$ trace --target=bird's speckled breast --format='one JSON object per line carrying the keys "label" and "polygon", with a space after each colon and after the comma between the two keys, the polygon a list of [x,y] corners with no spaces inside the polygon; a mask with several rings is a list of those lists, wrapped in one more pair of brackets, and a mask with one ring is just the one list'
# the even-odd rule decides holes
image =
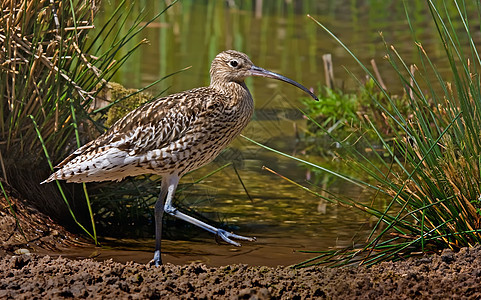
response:
{"label": "bird's speckled breast", "polygon": [[[188,132],[180,139],[166,148],[168,149],[159,149],[161,154],[154,159],[150,158],[150,166],[149,170],[159,174],[175,172],[181,176],[206,164],[215,159],[220,153],[224,149],[237,137],[248,124],[252,116],[254,110],[252,97],[246,87],[242,85],[242,89],[236,92],[240,93],[234,97],[231,95],[224,95],[212,98],[207,101],[204,113],[200,114],[190,127],[193,129]],[[146,162],[149,161],[149,157],[146,157]],[[230,101],[236,99],[241,101]]]}

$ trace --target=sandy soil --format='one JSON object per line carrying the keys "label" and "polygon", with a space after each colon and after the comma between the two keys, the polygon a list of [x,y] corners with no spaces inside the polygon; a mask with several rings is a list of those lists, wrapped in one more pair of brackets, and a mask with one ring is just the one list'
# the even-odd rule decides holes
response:
{"label": "sandy soil", "polygon": [[[82,242],[46,217],[20,200],[14,191],[8,190],[10,205],[4,198],[0,200],[0,299],[60,299],[65,298],[172,299],[301,299],[309,298],[346,299],[404,299],[408,298],[425,299],[481,299],[481,246],[461,249],[457,254],[447,249],[440,255],[409,259],[401,262],[386,262],[370,268],[362,267],[331,268],[317,267],[295,270],[288,267],[276,267],[237,265],[214,267],[198,264],[178,265],[168,264],[158,267],[130,262],[123,264],[112,260],[98,261],[90,259],[73,260],[68,258],[34,254],[17,254],[21,248],[28,248],[33,252],[43,253],[61,248],[78,246]],[[18,222],[12,217],[11,208],[15,211]]]}

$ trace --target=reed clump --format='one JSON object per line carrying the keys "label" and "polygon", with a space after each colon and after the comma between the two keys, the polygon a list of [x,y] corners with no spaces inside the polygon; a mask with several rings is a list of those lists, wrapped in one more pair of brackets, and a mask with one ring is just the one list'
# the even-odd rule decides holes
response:
{"label": "reed clump", "polygon": [[[427,5],[438,33],[444,60],[449,62],[449,73],[441,72],[433,62],[432,54],[428,53],[417,36],[406,9],[406,15],[418,55],[419,62],[414,65],[407,63],[393,45],[386,44],[386,57],[396,72],[401,83],[405,88],[405,101],[400,103],[387,92],[369,70],[348,47],[321,23],[314,21],[334,38],[360,65],[375,84],[377,92],[371,94],[370,99],[381,117],[376,123],[368,115],[359,120],[368,129],[353,139],[369,146],[372,152],[361,151],[346,139],[340,139],[334,134],[328,133],[330,138],[341,146],[343,151],[341,156],[358,175],[348,176],[338,172],[333,172],[337,177],[365,187],[375,195],[370,204],[360,203],[356,200],[330,194],[328,200],[353,206],[378,219],[362,247],[322,252],[317,256],[296,266],[300,267],[316,264],[336,266],[354,263],[370,265],[387,260],[397,260],[422,253],[439,252],[447,247],[453,250],[481,243],[481,179],[480,175],[481,157],[481,82],[479,74],[481,64],[475,32],[479,31],[470,21],[470,17],[481,15],[480,6],[462,1],[437,2],[428,1]],[[382,205],[375,205],[377,198],[387,202]],[[323,127],[319,125],[320,131],[327,132]],[[383,95],[384,101],[380,101],[379,94]],[[384,150],[375,152],[380,147]]]}
{"label": "reed clump", "polygon": [[[72,219],[86,231],[74,214],[73,209],[83,217],[90,216],[93,232],[89,234],[96,240],[92,209],[86,187],[75,185],[64,186],[59,184],[38,185],[50,174],[53,165],[83,144],[101,134],[106,128],[104,123],[108,109],[130,97],[124,92],[120,100],[105,96],[110,87],[109,81],[124,63],[146,41],[137,35],[176,1],[145,22],[146,12],[135,10],[135,4],[120,0],[117,8],[110,14],[101,28],[95,28],[94,21],[101,1],[2,0],[0,11],[0,156],[1,176],[36,207],[66,224],[71,223]],[[128,30],[114,25],[123,24],[129,19]],[[161,79],[148,86],[159,83]],[[136,91],[131,94],[140,94]]]}
{"label": "reed clump", "polygon": [[[73,4],[69,1],[47,1],[41,0],[23,1],[1,1],[0,23],[0,160],[2,167],[2,177],[40,209],[50,212],[52,216],[64,216],[64,209],[52,200],[58,193],[55,186],[40,187],[38,183],[48,174],[49,170],[38,135],[44,136],[44,146],[54,161],[76,148],[75,132],[72,117],[72,108],[81,116],[95,98],[94,86],[104,81],[105,74],[96,66],[99,59],[88,54],[86,40],[88,32],[93,28],[93,19],[97,11],[97,1],[80,1]],[[83,118],[77,125],[77,130],[85,129]],[[38,133],[32,118],[38,125]]]}

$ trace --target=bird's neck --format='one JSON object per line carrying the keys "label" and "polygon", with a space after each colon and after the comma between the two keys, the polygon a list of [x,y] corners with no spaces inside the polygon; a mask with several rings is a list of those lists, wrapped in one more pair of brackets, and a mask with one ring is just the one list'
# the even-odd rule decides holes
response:
{"label": "bird's neck", "polygon": [[226,82],[214,81],[210,83],[210,87],[227,96],[228,101],[231,106],[239,106],[251,109],[253,109],[253,99],[249,90],[244,82]]}

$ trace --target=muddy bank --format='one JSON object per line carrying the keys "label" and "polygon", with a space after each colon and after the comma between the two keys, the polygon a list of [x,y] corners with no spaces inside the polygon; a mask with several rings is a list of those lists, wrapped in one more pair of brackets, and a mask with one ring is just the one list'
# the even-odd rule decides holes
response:
{"label": "muddy bank", "polygon": [[347,297],[396,299],[413,298],[456,298],[477,299],[481,298],[481,247],[466,248],[457,253],[446,250],[442,255],[430,256],[393,263],[384,263],[370,268],[360,267],[333,269],[318,267],[296,270],[285,267],[274,268],[243,265],[230,265],[222,267],[211,267],[201,264],[179,265],[168,264],[158,267],[134,263],[121,264],[111,260],[100,262],[89,259],[77,260],[34,255],[6,256],[0,260],[0,298],[31,299],[35,297],[48,298],[100,298],[165,299],[169,298],[194,299],[226,298],[235,299],[269,299],[276,298],[291,299],[320,298],[347,299]]}
{"label": "muddy bank", "polygon": [[[386,262],[370,268],[352,267],[333,269],[318,267],[296,270],[286,267],[275,267],[240,265],[231,265],[215,267],[197,263],[187,264],[168,264],[158,267],[131,262],[122,263],[111,260],[73,259],[36,254],[12,255],[15,251],[25,248],[38,253],[53,253],[61,249],[72,249],[85,243],[46,216],[29,207],[14,190],[8,189],[9,200],[0,198],[1,207],[0,213],[0,299],[48,299],[71,298],[168,299],[240,299],[301,299],[308,298],[349,299],[397,299],[414,298],[437,299],[444,298],[481,299],[481,246],[461,249],[459,254],[446,250],[440,255],[409,259],[401,262]],[[178,250],[182,245],[173,242],[172,247]],[[118,253],[111,258],[118,259]]]}
{"label": "muddy bank", "polygon": [[31,251],[44,251],[54,252],[62,249],[80,246],[87,246],[88,244],[84,239],[71,233],[57,223],[49,217],[27,203],[20,193],[10,186],[0,177],[4,191],[0,191],[0,257],[8,253],[13,253],[20,250],[27,249]]}

